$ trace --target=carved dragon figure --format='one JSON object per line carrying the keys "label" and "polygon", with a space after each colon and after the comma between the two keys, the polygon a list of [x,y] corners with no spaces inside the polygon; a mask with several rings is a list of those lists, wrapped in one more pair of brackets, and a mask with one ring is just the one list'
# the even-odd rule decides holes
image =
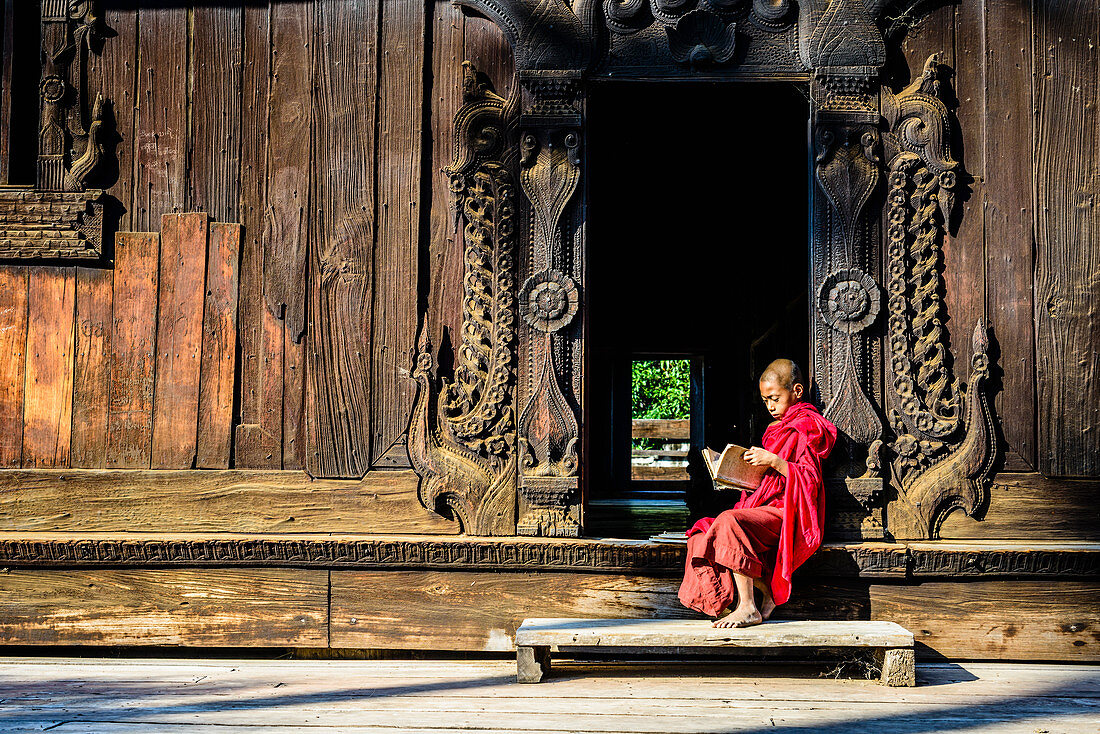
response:
{"label": "carved dragon figure", "polygon": [[901,484],[899,500],[891,505],[890,526],[896,537],[934,537],[947,514],[958,507],[971,516],[985,503],[994,451],[993,423],[984,389],[989,373],[987,324],[981,318],[974,329],[971,383],[965,390],[953,374],[945,340],[941,266],[943,236],[954,204],[958,164],[949,150],[950,116],[940,96],[937,55],[928,58],[920,77],[898,95],[883,91],[882,110],[889,129],[884,136],[888,176],[887,210],[888,246],[887,250],[890,372],[888,382],[889,418],[896,437],[889,445],[894,455],[893,469]]}
{"label": "carved dragon figure", "polygon": [[494,93],[469,62],[464,63],[464,104],[455,119],[456,159],[446,170],[464,222],[465,266],[462,338],[454,380],[437,379],[426,327],[422,325],[413,377],[419,384],[410,425],[408,445],[410,459],[420,478],[419,497],[426,508],[455,514],[465,532],[477,535],[512,535],[515,529],[516,465],[514,405],[515,375],[515,342],[514,188],[510,172],[499,160],[504,148],[504,99]]}

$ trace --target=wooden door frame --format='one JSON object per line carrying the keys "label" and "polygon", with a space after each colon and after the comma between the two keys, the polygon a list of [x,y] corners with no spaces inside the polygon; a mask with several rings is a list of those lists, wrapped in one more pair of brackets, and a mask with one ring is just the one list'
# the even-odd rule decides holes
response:
{"label": "wooden door frame", "polygon": [[[762,0],[628,3],[550,0],[455,0],[458,5],[498,24],[514,50],[518,91],[510,101],[496,95],[487,80],[466,62],[464,105],[454,119],[458,155],[447,172],[464,218],[467,262],[462,347],[453,380],[439,380],[423,327],[415,372],[419,390],[409,433],[409,451],[425,507],[449,509],[469,534],[579,536],[583,529],[582,475],[585,256],[584,121],[588,80],[602,77],[660,79],[801,79],[810,85],[812,154],[810,298],[814,396],[843,434],[826,483],[834,519],[853,537],[934,538],[945,516],[956,507],[975,515],[985,505],[996,446],[985,384],[989,374],[987,326],[976,324],[969,387],[956,378],[945,341],[941,250],[961,172],[948,146],[955,120],[940,97],[941,66],[934,55],[911,85],[896,94],[882,84],[887,45],[876,22],[886,2],[808,0],[797,7]],[[762,122],[760,138],[742,144],[767,145],[767,110],[751,110]],[[674,145],[679,131],[659,131],[661,146]]]}

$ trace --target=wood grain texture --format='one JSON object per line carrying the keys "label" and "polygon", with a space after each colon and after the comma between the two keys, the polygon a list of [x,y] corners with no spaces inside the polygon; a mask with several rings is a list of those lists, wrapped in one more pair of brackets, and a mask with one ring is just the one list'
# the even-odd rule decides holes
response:
{"label": "wood grain texture", "polygon": [[304,340],[296,342],[291,338],[289,331],[283,330],[283,387],[282,468],[289,470],[300,470],[305,468],[305,383],[307,344]]}
{"label": "wood grain texture", "polygon": [[0,467],[19,467],[22,459],[23,419],[27,334],[28,269],[17,266],[2,266],[0,270]]}
{"label": "wood grain texture", "polygon": [[306,429],[306,468],[313,476],[360,477],[366,472],[370,458],[371,292],[374,236],[375,122],[377,86],[377,36],[378,6],[374,0],[341,0],[317,5],[314,65],[315,178],[311,204],[313,220],[310,275],[309,344],[307,358]]}
{"label": "wood grain texture", "polygon": [[310,189],[311,121],[311,75],[314,34],[314,9],[312,3],[273,3],[271,14],[271,78],[268,127],[268,181],[264,239],[264,294],[268,308],[285,321],[286,328],[294,341],[299,341],[305,329],[306,293],[304,289],[308,251],[308,218]]}
{"label": "wood grain texture", "polygon": [[113,271],[108,269],[76,268],[76,331],[71,450],[71,463],[73,467],[101,468],[106,467],[109,394],[112,320]]}
{"label": "wood grain texture", "polygon": [[232,5],[220,7],[200,4],[193,8],[190,31],[192,35],[190,64],[191,86],[189,117],[190,151],[187,169],[189,210],[207,212],[212,219],[225,222],[239,222],[237,186],[240,176],[240,154],[242,59],[242,8]]}
{"label": "wood grain texture", "polygon": [[133,208],[135,161],[137,152],[135,126],[138,101],[135,96],[137,85],[138,10],[131,5],[122,6],[114,3],[105,3],[100,9],[104,25],[115,33],[103,47],[100,54],[89,54],[87,69],[89,89],[101,90],[105,99],[110,101],[107,112],[112,124],[114,135],[107,148],[109,154],[99,170],[93,173],[94,184],[105,188],[118,203],[111,206],[118,218],[113,233],[134,230]]}
{"label": "wood grain texture", "polygon": [[417,328],[419,249],[420,244],[424,66],[425,62],[425,15],[422,5],[396,0],[382,0],[382,49],[379,106],[377,239],[374,265],[371,415],[371,457],[384,457],[397,446],[396,456],[388,457],[387,465],[407,464],[407,453],[400,447],[411,413],[416,384],[409,376],[414,361]]}
{"label": "wood grain texture", "polygon": [[75,337],[75,269],[37,266],[30,269],[28,283],[28,318],[23,418],[22,467],[69,467],[71,442]]}
{"label": "wood grain texture", "polygon": [[150,467],[157,308],[159,237],[158,233],[117,233],[116,237],[115,268],[113,282],[113,320],[111,340],[111,370],[109,392],[107,451],[107,466],[119,468],[146,468]]}
{"label": "wood grain texture", "polygon": [[[511,650],[517,626],[523,618],[547,614],[601,618],[699,618],[675,599],[679,580],[592,574],[373,572],[332,570],[331,636],[332,646],[428,649]],[[837,619],[893,621],[914,632],[921,657],[935,657],[1086,661],[1100,659],[1100,620],[1092,600],[1100,590],[1096,582],[983,581],[967,583],[933,582],[916,585],[812,583],[799,584],[791,601],[777,612],[777,619]],[[427,618],[423,609],[434,610]]]}
{"label": "wood grain texture", "polygon": [[1008,468],[1036,468],[1035,324],[1034,313],[1034,209],[1032,188],[1033,116],[1025,113],[1032,105],[1034,90],[1030,8],[1007,0],[992,0],[986,4],[985,20],[986,152],[985,190],[986,268],[988,282],[998,286],[987,290],[987,308],[999,347],[1002,389],[994,404],[1009,452]]}
{"label": "wood grain texture", "polygon": [[[138,12],[138,58],[135,132],[134,183],[131,225],[136,230],[151,231],[160,229],[162,214],[183,209],[186,197],[188,66],[188,8],[176,6],[144,6]],[[163,53],[167,49],[173,49],[173,53]]]}
{"label": "wood grain texture", "polygon": [[276,378],[281,379],[281,372],[270,373],[264,369],[276,367],[264,361],[264,234],[266,230],[267,154],[271,49],[270,44],[270,7],[244,6],[243,60],[240,203],[239,208],[243,230],[238,303],[238,339],[240,346],[238,396],[240,423],[235,429],[233,460],[236,466],[254,468],[279,468],[270,461],[275,449],[265,437],[260,426],[265,384]]}
{"label": "wood grain texture", "polygon": [[[980,2],[966,2],[954,7],[943,7],[938,12],[945,14],[945,22],[952,25],[954,36],[954,49],[940,51],[954,57],[953,70],[948,82],[959,101],[955,111],[958,127],[954,153],[963,170],[965,187],[955,204],[954,222],[950,222],[943,246],[945,297],[948,308],[948,328],[956,375],[965,381],[970,372],[971,335],[978,319],[986,315],[985,230],[984,223],[986,167],[985,130],[985,48],[983,8]],[[913,59],[919,69],[924,59]]]}
{"label": "wood grain texture", "polygon": [[370,572],[333,570],[331,584],[331,643],[336,647],[394,648],[504,651],[514,649],[514,633],[524,618],[549,615],[606,618],[690,618],[699,616],[680,605],[674,593],[678,580],[594,574],[439,572],[411,571]]}
{"label": "wood grain texture", "polygon": [[166,214],[162,222],[157,315],[156,360],[151,451],[151,468],[186,469],[192,466],[196,453],[206,254],[207,250],[208,220],[206,213]]}
{"label": "wood grain texture", "polygon": [[0,471],[0,530],[69,533],[92,532],[400,533],[455,534],[457,525],[421,507],[416,496],[417,478],[410,472],[371,472],[361,480],[312,480],[302,472],[256,471],[13,471]]}
{"label": "wood grain texture", "polygon": [[0,270],[0,467],[19,467],[22,459],[23,424],[27,329],[28,269],[17,266],[2,266]]}
{"label": "wood grain texture", "polygon": [[514,92],[519,93],[514,81],[515,66],[513,53],[503,33],[497,25],[488,19],[472,15],[465,18],[464,37],[465,59],[471,61],[478,70],[488,75],[492,81],[497,94],[508,100]]}
{"label": "wood grain texture", "polygon": [[243,468],[260,468],[279,469],[282,464],[283,394],[282,370],[283,364],[284,329],[281,322],[266,308],[259,308],[258,313],[260,319],[258,344],[262,348],[257,357],[259,382],[251,387],[257,391],[255,423],[242,423],[236,429],[236,466]]}
{"label": "wood grain texture", "polygon": [[[425,93],[430,95],[430,120],[431,150],[424,153],[429,157],[424,174],[430,177],[430,212],[427,251],[428,309],[427,320],[437,364],[454,364],[461,339],[461,331],[464,265],[462,245],[457,241],[459,225],[454,196],[450,190],[448,177],[443,169],[452,163],[454,155],[454,118],[462,103],[462,62],[465,56],[463,45],[465,19],[459,9],[447,0],[438,0],[433,4],[432,41],[430,49],[431,85]],[[448,341],[444,345],[444,332]]]}
{"label": "wood grain texture", "polygon": [[1100,217],[1097,213],[1097,198],[1100,193],[1100,112],[1097,108],[1100,71],[1096,41],[1100,10],[1092,0],[1058,0],[1034,5],[1036,81],[1035,180],[1037,198],[1035,292],[1037,381],[1038,385],[1039,468],[1050,476],[1100,476],[1100,363],[1096,358],[1096,346],[1100,341]]}
{"label": "wood grain texture", "polygon": [[1015,539],[1037,541],[1100,541],[1100,511],[1096,499],[1100,484],[1095,480],[1066,480],[1048,479],[1037,473],[1024,474],[999,474],[991,486],[989,508],[980,522],[959,512],[949,515],[941,527],[940,539]]}
{"label": "wood grain texture", "polygon": [[208,233],[206,286],[203,316],[202,356],[200,365],[196,467],[208,469],[225,469],[229,467],[232,438],[233,391],[236,368],[238,269],[241,231],[240,224],[210,223]]}
{"label": "wood grain texture", "polygon": [[0,640],[5,644],[318,646],[327,645],[327,573],[323,571],[271,569],[255,570],[216,569],[188,570],[116,570],[65,572],[9,571],[0,576]]}
{"label": "wood grain texture", "polygon": [[12,102],[11,88],[14,55],[12,51],[14,34],[14,0],[5,0],[0,8],[0,185],[10,183],[11,118]]}

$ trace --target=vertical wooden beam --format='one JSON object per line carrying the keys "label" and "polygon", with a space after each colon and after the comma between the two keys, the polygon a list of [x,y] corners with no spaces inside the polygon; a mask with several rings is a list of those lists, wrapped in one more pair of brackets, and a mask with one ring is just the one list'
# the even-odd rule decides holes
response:
{"label": "vertical wooden beam", "polygon": [[238,332],[240,344],[239,420],[234,439],[233,461],[238,468],[279,468],[268,459],[275,452],[269,425],[261,425],[262,404],[270,374],[264,370],[263,315],[266,309],[263,294],[264,272],[264,237],[268,165],[267,161],[271,41],[270,36],[271,9],[267,6],[245,5],[244,13],[241,137],[241,174],[239,194],[239,210],[243,228],[238,305]]}
{"label": "vertical wooden beam", "polygon": [[69,467],[72,423],[75,310],[75,273],[73,268],[35,266],[29,272],[27,351],[24,394],[22,466],[28,468],[65,468]]}
{"label": "vertical wooden beam", "polygon": [[[310,80],[314,37],[313,3],[281,3],[272,5],[271,53],[272,61],[269,118],[268,162],[269,189],[264,238],[264,292],[268,306],[276,316],[285,319],[287,329],[294,341],[299,341],[303,332],[306,300],[303,284],[306,276],[308,229],[306,215],[309,205],[309,185],[311,134]],[[347,59],[332,59],[335,64],[349,63]]]}
{"label": "vertical wooden beam", "polygon": [[161,234],[156,343],[156,371],[154,387],[151,469],[190,469],[195,459],[197,442],[197,425],[208,224],[206,213],[164,214]]}
{"label": "vertical wooden beam", "polygon": [[237,187],[240,174],[241,84],[242,44],[241,7],[223,7],[197,4],[193,11],[191,75],[193,83],[190,135],[190,164],[187,172],[189,188],[189,210],[207,212],[212,219],[224,222],[239,222]]}
{"label": "vertical wooden beam", "polygon": [[[437,0],[434,4],[432,24],[430,107],[431,151],[425,156],[424,175],[430,179],[430,217],[427,235],[428,320],[432,345],[436,351],[437,365],[443,358],[449,363],[453,362],[461,336],[461,318],[464,266],[462,248],[457,241],[458,218],[448,179],[442,169],[451,164],[454,154],[453,133],[454,117],[462,103],[462,63],[464,59],[464,19],[460,10],[448,0]],[[445,328],[449,334],[450,354],[440,357]]]}
{"label": "vertical wooden beam", "polygon": [[1100,221],[1098,202],[1100,195],[1100,117],[1098,45],[1100,9],[1094,0],[1050,0],[1033,5],[1036,76],[1035,180],[1036,192],[1036,267],[1035,271],[1036,363],[1038,389],[1039,465],[1044,474],[1059,476],[1100,476],[1100,363],[1096,353],[1100,338]]}
{"label": "vertical wooden beam", "polygon": [[236,363],[238,268],[241,233],[240,224],[211,223],[209,227],[205,304],[203,317],[202,356],[200,367],[196,468],[225,469],[229,467],[232,435],[233,391]]}
{"label": "vertical wooden beam", "polygon": [[92,468],[106,468],[110,364],[111,348],[113,271],[108,269],[76,268],[76,349],[73,402],[71,463],[73,467]]}
{"label": "vertical wooden beam", "polygon": [[158,272],[159,237],[157,233],[117,233],[116,239],[113,287],[113,322],[111,338],[111,372],[109,394],[107,448],[107,466],[111,468],[149,468],[152,425]]}
{"label": "vertical wooden beam", "polygon": [[959,102],[955,112],[959,125],[959,137],[953,151],[968,176],[962,182],[969,185],[969,192],[958,197],[955,206],[956,229],[944,241],[944,268],[945,296],[949,318],[948,326],[955,374],[965,381],[970,369],[971,337],[977,319],[985,314],[985,234],[984,219],[986,164],[985,128],[984,9],[982,0],[966,0],[956,7],[946,7],[938,11],[955,21],[954,78],[950,81]]}
{"label": "vertical wooden beam", "polygon": [[480,17],[470,16],[465,19],[464,35],[465,55],[466,60],[470,60],[478,70],[488,75],[495,87],[497,94],[508,100],[513,90],[515,66],[513,53],[503,33],[497,25],[491,21]]}
{"label": "vertical wooden beam", "polygon": [[106,159],[92,176],[106,185],[110,181],[110,193],[121,205],[110,213],[118,218],[114,231],[129,231],[133,229],[133,196],[136,147],[135,140],[135,122],[138,31],[137,24],[138,10],[129,4],[121,7],[114,3],[104,3],[102,10],[105,25],[116,33],[104,43],[100,54],[89,54],[87,71],[89,89],[94,97],[95,91],[101,91],[108,102],[107,118],[113,120],[113,132],[118,134],[109,144]]}
{"label": "vertical wooden beam", "polygon": [[14,16],[14,0],[5,0],[0,8],[0,185],[10,184],[11,120],[11,89],[13,64]]}
{"label": "vertical wooden beam", "polygon": [[185,204],[187,138],[188,62],[188,10],[182,6],[142,6],[138,13],[138,40],[137,117],[135,125],[134,194],[132,225],[135,229],[147,231],[160,229],[162,214],[181,210]]}
{"label": "vertical wooden beam", "polygon": [[316,5],[316,19],[313,108],[315,173],[311,203],[312,231],[306,409],[307,468],[313,476],[360,477],[367,471],[369,459],[370,392],[372,245],[374,241],[375,129],[377,66],[378,10],[377,0],[336,0]]}
{"label": "vertical wooden beam", "polygon": [[28,272],[26,268],[15,266],[2,266],[0,270],[0,468],[20,467],[22,455],[24,398],[27,333]]}
{"label": "vertical wooden beam", "polygon": [[420,203],[423,108],[425,13],[422,5],[401,0],[383,0],[379,106],[377,238],[374,253],[374,265],[371,415],[372,464],[390,467],[409,465],[403,438],[415,394],[415,383],[409,376],[415,359],[421,207]]}
{"label": "vertical wooden beam", "polygon": [[305,365],[307,345],[304,340],[295,342],[288,331],[284,329],[283,356],[283,393],[282,464],[283,468],[300,470],[305,467],[304,405],[305,401]]}
{"label": "vertical wooden beam", "polygon": [[1007,470],[1022,470],[1036,467],[1035,323],[1034,314],[1034,211],[1032,195],[1033,164],[1032,159],[1033,117],[1025,112],[1033,107],[1033,58],[1031,18],[1028,6],[1009,0],[988,0],[985,22],[986,118],[985,230],[988,282],[997,286],[987,289],[987,309],[1000,349],[998,365],[1003,370],[1001,391],[996,397],[995,410],[1008,445]]}

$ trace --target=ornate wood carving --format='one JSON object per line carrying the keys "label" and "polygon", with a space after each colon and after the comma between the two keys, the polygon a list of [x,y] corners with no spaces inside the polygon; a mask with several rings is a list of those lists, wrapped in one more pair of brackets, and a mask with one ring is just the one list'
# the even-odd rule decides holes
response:
{"label": "ornate wood carving", "polygon": [[984,389],[989,373],[987,325],[980,319],[974,330],[970,386],[964,390],[951,368],[944,327],[942,243],[954,201],[957,163],[949,153],[950,116],[939,96],[938,57],[930,56],[920,77],[898,95],[883,93],[883,113],[889,130],[885,138],[889,184],[887,209],[890,377],[887,387],[889,418],[896,437],[888,444],[893,454],[893,471],[900,483],[899,499],[891,505],[890,526],[896,537],[935,537],[942,519],[956,507],[973,516],[986,501],[995,445],[993,422]]}
{"label": "ornate wood carving", "polygon": [[422,327],[414,375],[419,385],[409,430],[408,449],[411,462],[421,479],[419,497],[427,508],[455,514],[466,533],[478,535],[509,535],[515,532],[516,449],[514,411],[515,373],[515,209],[512,173],[500,162],[504,151],[504,101],[466,61],[464,81],[464,104],[455,117],[456,160],[447,170],[464,225],[465,265],[462,344],[453,381],[436,377],[426,328]]}
{"label": "ornate wood carving", "polygon": [[40,128],[36,188],[43,191],[82,191],[88,178],[104,156],[102,136],[104,100],[99,92],[90,106],[85,72],[88,56],[95,52],[103,38],[95,0],[43,0],[41,10],[41,32],[42,74],[40,88]]}
{"label": "ornate wood carving", "polygon": [[[169,537],[36,538],[22,537],[0,539],[0,566],[27,568],[179,566],[186,567],[238,567],[261,566],[380,569],[405,568],[452,570],[552,570],[586,572],[637,573],[674,578],[683,571],[683,545],[673,544],[578,540],[491,539],[410,537],[320,538],[299,536],[223,537],[185,535]],[[1040,548],[997,546],[981,549],[926,543],[824,545],[799,572],[820,576],[899,579],[964,576],[1069,577],[1093,578],[1100,575],[1100,552],[1094,549]]]}
{"label": "ornate wood carving", "polygon": [[102,252],[103,222],[102,190],[91,190],[80,192],[39,192],[28,187],[0,188],[0,259],[53,258],[99,258]]}
{"label": "ornate wood carving", "polygon": [[581,116],[576,105],[581,75],[575,71],[532,70],[519,72],[523,91],[523,113],[520,119],[520,181],[526,198],[530,237],[524,260],[530,273],[519,294],[524,323],[525,371],[520,383],[523,406],[519,421],[520,484],[521,516],[516,530],[521,535],[579,536],[579,426],[574,407],[580,402],[571,394],[571,344],[579,335],[570,327],[580,306],[578,282],[565,271],[573,261],[572,250],[563,232],[563,216],[574,199],[581,177],[578,149],[581,133]]}
{"label": "ornate wood carving", "polygon": [[[810,87],[814,182],[811,249],[815,389],[844,438],[828,486],[835,535],[854,538],[933,537],[947,512],[959,506],[970,514],[980,510],[995,448],[990,411],[982,389],[989,370],[984,323],[976,329],[971,385],[964,389],[951,371],[943,325],[941,242],[953,199],[956,166],[948,148],[951,115],[938,96],[934,58],[913,85],[896,95],[881,86],[886,47],[880,28],[883,3],[858,0],[810,0],[797,4],[759,0],[580,0],[571,7],[562,0],[457,0],[462,6],[496,21],[513,46],[521,91],[518,120],[505,129],[502,100],[485,91],[470,98],[455,123],[466,154],[451,173],[461,175],[455,193],[479,205],[466,208],[467,234],[467,283],[494,282],[467,295],[462,366],[435,401],[430,353],[423,347],[416,374],[422,390],[409,442],[428,506],[451,504],[474,532],[505,532],[507,496],[516,501],[519,534],[579,535],[580,409],[584,248],[582,158],[585,79],[613,74],[677,79],[692,75],[807,79]],[[519,183],[523,196],[517,205],[514,251],[521,285],[513,295],[512,261],[495,260],[512,245],[494,212],[511,180]],[[495,396],[492,417],[477,420],[478,431],[458,432],[489,393]],[[490,393],[486,381],[504,364],[518,367]],[[491,133],[476,132],[475,112],[492,117]],[[497,508],[490,526],[475,520],[484,504]],[[517,298],[522,321],[513,335],[511,298]],[[519,416],[511,432],[512,398]]]}

